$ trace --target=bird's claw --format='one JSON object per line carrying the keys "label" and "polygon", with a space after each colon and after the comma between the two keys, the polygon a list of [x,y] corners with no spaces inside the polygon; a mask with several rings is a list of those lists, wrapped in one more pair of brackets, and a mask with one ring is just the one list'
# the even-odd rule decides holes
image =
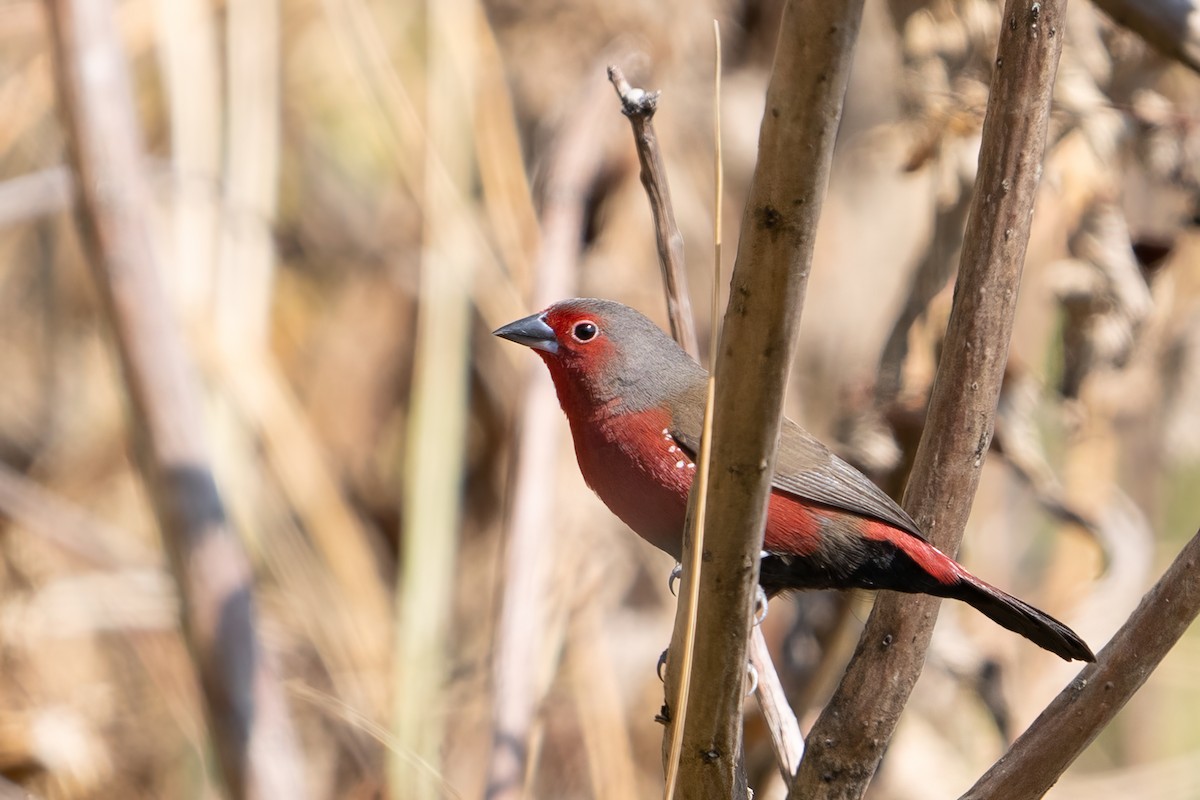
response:
{"label": "bird's claw", "polygon": [[761,586],[756,586],[756,591],[755,606],[753,620],[753,625],[758,626],[764,621],[767,616],[769,605],[767,595]]}
{"label": "bird's claw", "polygon": [[754,694],[756,692],[759,685],[759,674],[757,668],[751,663],[747,663],[747,672],[750,686],[746,693],[747,697]]}
{"label": "bird's claw", "polygon": [[676,562],[670,573],[668,581],[668,586],[670,593],[674,596],[678,596],[677,591],[677,587],[681,577],[683,567],[681,563]]}
{"label": "bird's claw", "polygon": [[664,649],[660,655],[656,667],[656,673],[661,682],[665,683],[665,677],[664,670],[667,664],[669,649]]}

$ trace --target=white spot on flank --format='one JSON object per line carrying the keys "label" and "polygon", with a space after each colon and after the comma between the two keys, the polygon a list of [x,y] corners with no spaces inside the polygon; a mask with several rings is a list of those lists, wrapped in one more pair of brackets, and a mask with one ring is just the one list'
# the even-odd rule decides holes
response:
{"label": "white spot on flank", "polygon": [[690,462],[687,464],[687,468],[693,470],[697,467],[694,463]]}
{"label": "white spot on flank", "polygon": [[685,461],[681,460],[680,460],[676,462],[676,468],[683,468],[685,465]]}
{"label": "white spot on flank", "polygon": [[668,448],[668,452],[670,453],[674,453],[676,452],[678,448],[674,445],[673,445]]}

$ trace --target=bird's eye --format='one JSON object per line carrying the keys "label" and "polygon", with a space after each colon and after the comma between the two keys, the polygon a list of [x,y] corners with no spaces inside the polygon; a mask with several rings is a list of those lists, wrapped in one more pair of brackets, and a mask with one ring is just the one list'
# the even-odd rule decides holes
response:
{"label": "bird's eye", "polygon": [[580,342],[587,342],[593,339],[599,331],[597,326],[591,321],[578,322],[573,328],[572,333],[573,338]]}

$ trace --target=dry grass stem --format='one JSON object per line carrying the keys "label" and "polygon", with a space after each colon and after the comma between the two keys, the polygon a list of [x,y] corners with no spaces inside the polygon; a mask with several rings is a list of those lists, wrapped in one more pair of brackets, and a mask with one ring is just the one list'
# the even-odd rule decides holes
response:
{"label": "dry grass stem", "polygon": [[471,36],[462,36],[458,21],[473,18],[477,8],[472,0],[433,3],[428,6],[429,80],[422,256],[418,290],[420,306],[414,343],[414,366],[406,440],[402,548],[396,601],[394,722],[401,753],[413,755],[429,769],[415,769],[413,760],[393,752],[390,767],[390,793],[397,800],[425,800],[441,796],[441,758],[447,718],[446,679],[462,501],[459,479],[464,467],[467,428],[471,322],[471,286],[477,253],[461,232],[468,223],[458,198],[468,193],[473,176],[473,147],[468,135],[472,118],[475,66]]}
{"label": "dry grass stem", "polygon": [[216,335],[222,346],[234,349],[264,347],[267,338],[275,264],[275,247],[271,228],[275,215],[279,176],[281,115],[280,84],[280,0],[229,3],[226,14],[226,50],[228,82],[227,128],[225,138],[227,148],[219,260],[213,295],[212,314]]}
{"label": "dry grass stem", "polygon": [[[167,89],[172,158],[169,206],[173,236],[167,251],[171,253],[174,267],[166,273],[167,289],[177,309],[189,323],[209,318],[213,310],[212,280],[216,258],[222,142],[221,73],[215,15],[208,0],[158,0],[156,11],[158,26],[157,51]],[[240,156],[247,144],[231,137],[230,146]],[[247,113],[244,101],[233,114],[240,119]],[[265,211],[274,212],[274,192],[265,197],[272,204]],[[250,114],[271,112],[271,108],[249,110]],[[243,13],[235,10],[236,3],[230,7],[231,14]],[[234,133],[246,133],[244,122],[241,129]]]}

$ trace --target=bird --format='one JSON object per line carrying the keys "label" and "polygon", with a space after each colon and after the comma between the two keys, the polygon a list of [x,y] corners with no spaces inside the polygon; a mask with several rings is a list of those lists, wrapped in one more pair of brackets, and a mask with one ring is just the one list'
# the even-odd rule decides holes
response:
{"label": "bird", "polygon": [[[578,465],[585,481],[611,511],[643,539],[680,561],[689,491],[696,471],[706,396],[708,372],[645,315],[616,301],[573,297],[496,329],[496,336],[531,348],[545,362],[571,431]],[[1005,628],[1066,660],[1095,661],[1091,649],[1073,630],[1039,609],[981,580],[929,542],[914,520],[873,482],[790,419],[783,418],[765,525],[760,585],[768,597],[797,589],[859,589],[922,593],[966,602]]]}

